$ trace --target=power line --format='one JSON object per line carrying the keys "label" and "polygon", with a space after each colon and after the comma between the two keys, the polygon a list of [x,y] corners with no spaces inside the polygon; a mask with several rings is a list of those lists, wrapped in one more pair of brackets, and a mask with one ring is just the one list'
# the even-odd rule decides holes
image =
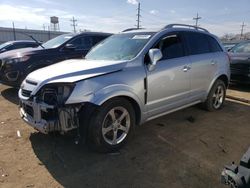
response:
{"label": "power line", "polygon": [[76,33],[76,29],[77,23],[76,24],[77,20],[73,17],[70,21],[72,22],[71,26],[73,26],[73,30],[75,34]]}
{"label": "power line", "polygon": [[243,23],[241,26],[241,33],[240,38],[243,38],[244,28],[245,26],[246,28],[246,26],[244,22]]}
{"label": "power line", "polygon": [[195,27],[198,27],[198,21],[203,17],[199,17],[199,14],[197,12],[197,16],[192,19],[195,20],[196,24],[195,22]]}
{"label": "power line", "polygon": [[138,3],[137,14],[137,21],[136,19],[137,23],[137,29],[138,29],[142,26],[140,24],[141,20],[140,19],[141,15],[141,11],[140,2]]}

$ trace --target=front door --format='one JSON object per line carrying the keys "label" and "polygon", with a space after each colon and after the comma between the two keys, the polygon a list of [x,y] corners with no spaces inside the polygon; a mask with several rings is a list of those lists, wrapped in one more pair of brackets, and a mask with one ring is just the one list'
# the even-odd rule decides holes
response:
{"label": "front door", "polygon": [[189,59],[185,54],[184,48],[183,41],[181,37],[178,33],[171,33],[171,34],[164,36],[157,45],[152,48],[160,48],[164,57],[158,62],[157,62],[155,70],[147,72],[147,84],[148,89],[147,94],[147,99],[146,103],[149,117],[151,117],[179,107],[186,104],[190,102],[190,72],[189,74],[190,67],[190,63]]}

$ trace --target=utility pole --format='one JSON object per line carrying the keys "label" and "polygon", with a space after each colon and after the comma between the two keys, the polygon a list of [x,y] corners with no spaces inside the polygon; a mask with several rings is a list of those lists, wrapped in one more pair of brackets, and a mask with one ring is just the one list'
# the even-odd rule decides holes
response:
{"label": "utility pole", "polygon": [[243,21],[243,24],[241,26],[241,33],[240,38],[242,39],[243,38],[244,28],[245,27],[246,27],[245,23]]}
{"label": "utility pole", "polygon": [[71,26],[73,26],[73,30],[75,34],[76,33],[76,29],[77,23],[76,24],[77,20],[73,17],[70,21],[72,22]]}
{"label": "utility pole", "polygon": [[13,30],[13,35],[15,41],[16,39],[16,34],[14,22],[12,22]]}
{"label": "utility pole", "polygon": [[48,40],[50,40],[51,39],[50,26],[48,26]]}
{"label": "utility pole", "polygon": [[137,23],[137,29],[141,28],[140,27],[140,21],[141,23],[140,18],[141,16],[140,12],[141,12],[140,2],[138,3],[137,14],[137,21],[136,19]]}
{"label": "utility pole", "polygon": [[195,24],[196,29],[198,26],[198,21],[203,17],[199,17],[199,14],[197,12],[197,16],[192,19],[195,20],[196,23]]}
{"label": "utility pole", "polygon": [[43,29],[45,32],[46,28],[45,24],[43,24],[43,25]]}

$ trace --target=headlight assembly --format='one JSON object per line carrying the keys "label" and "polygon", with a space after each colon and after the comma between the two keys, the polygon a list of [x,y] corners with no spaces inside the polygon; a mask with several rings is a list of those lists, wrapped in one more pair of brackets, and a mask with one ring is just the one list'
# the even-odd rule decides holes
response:
{"label": "headlight assembly", "polygon": [[65,83],[60,83],[56,84],[49,84],[43,87],[39,93],[40,93],[40,100],[41,100],[47,104],[52,105],[60,105],[64,104],[69,97],[73,90],[75,86],[75,84]]}
{"label": "headlight assembly", "polygon": [[6,65],[11,64],[22,62],[23,62],[27,61],[30,57],[31,56],[23,56],[21,57],[10,59],[5,60],[5,64],[8,64]]}

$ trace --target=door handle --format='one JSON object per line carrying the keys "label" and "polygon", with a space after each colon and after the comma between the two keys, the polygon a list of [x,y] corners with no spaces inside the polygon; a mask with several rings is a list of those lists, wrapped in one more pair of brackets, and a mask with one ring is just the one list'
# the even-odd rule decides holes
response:
{"label": "door handle", "polygon": [[217,62],[218,61],[212,60],[211,63],[213,65],[215,65]]}
{"label": "door handle", "polygon": [[184,66],[183,69],[184,72],[186,72],[192,68],[188,66]]}

